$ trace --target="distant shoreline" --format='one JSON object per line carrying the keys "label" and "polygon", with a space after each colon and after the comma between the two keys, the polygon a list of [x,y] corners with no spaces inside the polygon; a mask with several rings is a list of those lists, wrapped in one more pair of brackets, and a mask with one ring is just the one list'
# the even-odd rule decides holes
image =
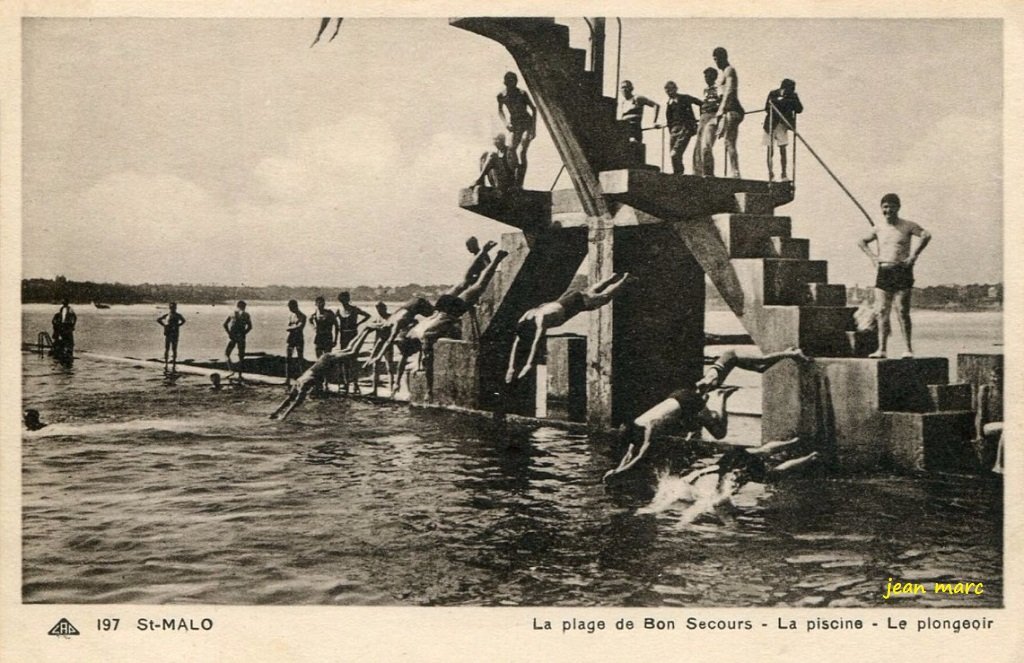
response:
{"label": "distant shoreline", "polygon": [[[348,292],[354,302],[404,302],[416,296],[434,300],[452,286],[445,284],[425,284],[411,283],[400,286],[290,286],[280,285],[258,286],[233,286],[190,284],[131,284],[72,281],[59,276],[54,279],[23,279],[21,283],[22,304],[58,304],[65,296],[74,305],[126,305],[139,304],[164,305],[172,301],[186,305],[210,305],[233,304],[239,300],[284,303],[291,299],[310,302],[320,295],[333,304],[340,292]],[[914,309],[959,312],[1003,311],[1003,283],[989,284],[943,285],[914,288],[912,299]],[[847,305],[855,306],[873,296],[873,288],[860,286],[847,287]],[[708,285],[705,308],[710,311],[730,310],[713,287]],[[586,288],[586,278],[579,275],[573,279],[572,287]]]}

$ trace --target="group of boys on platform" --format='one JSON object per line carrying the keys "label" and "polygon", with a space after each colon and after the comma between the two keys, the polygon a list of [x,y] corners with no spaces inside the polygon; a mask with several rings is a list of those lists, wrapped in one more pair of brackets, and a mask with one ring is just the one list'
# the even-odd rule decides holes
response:
{"label": "group of boys on platform", "polygon": [[[741,178],[737,146],[738,131],[746,113],[739,99],[738,76],[725,48],[717,47],[712,54],[715,65],[704,70],[704,89],[702,98],[681,93],[675,81],[667,81],[664,86],[666,95],[664,125],[658,124],[662,104],[635,92],[631,80],[623,80],[620,85],[617,118],[631,142],[643,143],[643,131],[664,128],[668,130],[670,159],[673,173],[684,174],[684,154],[693,137],[698,138],[692,157],[693,175],[714,177],[713,149],[717,139],[723,139],[725,155],[724,177]],[[504,88],[497,94],[498,116],[509,135],[500,132],[493,137],[493,148],[481,155],[479,175],[472,186],[488,185],[500,192],[522,189],[526,171],[528,147],[536,135],[537,110],[527,93],[518,87],[518,76],[509,71],[504,77]],[[763,142],[767,149],[768,180],[775,180],[773,155],[778,147],[782,181],[790,180],[787,146],[796,126],[796,116],[804,111],[793,80],[786,77],[766,98]],[[642,125],[646,106],[654,109],[653,125],[646,128]],[[694,107],[699,108],[699,120],[694,111]]]}

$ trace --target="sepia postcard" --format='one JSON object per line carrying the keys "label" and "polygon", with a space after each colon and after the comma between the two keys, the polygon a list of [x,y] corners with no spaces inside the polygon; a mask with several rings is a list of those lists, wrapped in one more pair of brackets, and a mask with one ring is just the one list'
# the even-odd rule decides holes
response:
{"label": "sepia postcard", "polygon": [[931,659],[1021,661],[1021,491],[1019,431],[1021,284],[1014,248],[1020,246],[1023,11],[1013,2],[809,3],[21,2],[0,6],[0,190],[2,425],[0,449],[0,658],[12,661],[261,660],[612,661],[646,655],[690,661]]}

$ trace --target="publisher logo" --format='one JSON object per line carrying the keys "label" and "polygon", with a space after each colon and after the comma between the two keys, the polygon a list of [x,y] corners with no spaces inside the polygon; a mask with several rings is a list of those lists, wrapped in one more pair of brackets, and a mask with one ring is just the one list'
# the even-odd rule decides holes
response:
{"label": "publisher logo", "polygon": [[72,623],[67,618],[62,618],[48,631],[48,635],[63,637],[67,638],[67,637],[80,635],[80,633]]}

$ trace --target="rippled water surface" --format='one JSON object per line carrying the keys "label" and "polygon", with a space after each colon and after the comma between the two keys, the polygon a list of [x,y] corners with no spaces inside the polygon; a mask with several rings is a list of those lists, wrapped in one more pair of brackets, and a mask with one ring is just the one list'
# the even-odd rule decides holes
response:
{"label": "rippled water surface", "polygon": [[878,606],[888,578],[924,582],[957,579],[985,582],[985,595],[953,598],[928,595],[900,600],[897,605],[1001,605],[1002,484],[977,479],[839,478],[813,474],[769,487],[749,483],[727,506],[692,517],[693,495],[679,485],[678,471],[607,492],[598,479],[615,462],[609,444],[549,428],[506,427],[477,417],[335,398],[310,402],[284,423],[266,419],[282,392],[266,386],[212,393],[202,377],[186,376],[168,384],[157,371],[81,358],[67,370],[47,358],[23,354],[24,404],[39,409],[50,427],[23,437],[23,597],[26,602],[95,602],[268,604]]}
{"label": "rippled water surface", "polygon": [[[284,424],[266,419],[281,392],[261,387],[212,393],[203,377],[188,376],[168,384],[157,371],[81,358],[68,370],[47,359],[25,354],[23,376],[25,404],[40,410],[51,426],[23,438],[24,599],[29,602],[136,602],[541,605],[880,605],[887,578],[911,582],[983,581],[987,592],[981,597],[920,596],[901,599],[897,605],[997,605],[1001,603],[1002,485],[978,479],[842,478],[813,475],[769,487],[750,483],[723,508],[706,509],[707,493],[680,480],[688,462],[711,459],[677,458],[672,473],[651,469],[638,481],[609,493],[597,480],[616,460],[607,442],[548,428],[507,427],[473,417],[337,399],[310,402]],[[132,306],[101,310],[79,307],[78,347],[110,354],[156,356],[163,349],[154,306]],[[919,348],[951,358],[957,351],[993,351],[1002,334],[1000,315],[921,312]],[[216,357],[224,341],[219,326],[231,307],[183,307],[190,324],[182,333],[182,357]],[[274,350],[286,317],[280,305],[254,305],[253,349]],[[46,326],[53,307],[26,306],[23,338]],[[756,376],[736,375],[747,388],[734,398],[745,409],[757,409]]]}

